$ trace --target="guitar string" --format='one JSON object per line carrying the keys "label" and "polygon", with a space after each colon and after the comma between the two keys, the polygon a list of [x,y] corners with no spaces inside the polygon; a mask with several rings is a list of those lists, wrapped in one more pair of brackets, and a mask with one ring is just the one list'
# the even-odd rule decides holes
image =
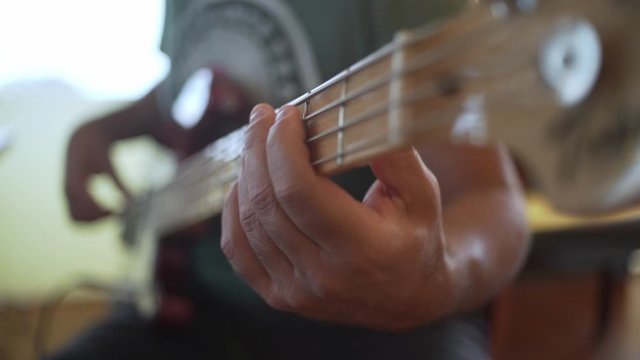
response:
{"label": "guitar string", "polygon": [[[369,120],[389,110],[395,110],[401,107],[405,106],[439,96],[438,88],[432,84],[426,84],[421,87],[416,89],[402,100],[399,106],[390,107],[390,101],[385,102],[373,109],[369,109],[364,113],[346,120],[343,127],[330,129],[307,140],[307,142],[312,142],[322,137],[326,137],[334,133]],[[191,168],[191,172],[195,171],[201,175],[196,178],[183,174],[174,182],[170,185],[182,185],[183,188],[189,185],[197,184],[200,181],[205,181],[213,175],[237,160],[241,157],[241,152],[238,155],[227,161],[221,163],[205,172],[202,171],[202,166]],[[315,161],[313,165],[318,165],[331,160],[335,159],[336,155],[330,155],[325,158]],[[506,70],[503,68],[501,73],[493,73],[490,77],[494,79],[499,76],[503,76],[514,69]],[[475,80],[487,80],[489,76],[481,76],[475,75],[468,78],[470,81]],[[203,165],[215,160],[211,158],[200,158]],[[353,149],[343,155],[353,155]],[[182,179],[188,180],[188,184],[182,183]],[[515,65],[520,66],[519,61]],[[225,176],[223,173],[217,176]]]}
{"label": "guitar string", "polygon": [[[396,99],[391,99],[386,102],[380,104],[373,109],[370,108],[363,113],[353,116],[351,119],[345,120],[342,126],[335,126],[325,130],[307,139],[307,143],[311,143],[344,130],[378,115],[388,110],[397,110],[397,108],[390,108],[389,105]],[[501,76],[512,69],[502,67],[502,72],[489,75],[468,74],[453,76],[454,81],[475,80],[484,80]],[[436,82],[432,82],[423,85],[417,89],[412,89],[413,93],[408,94],[410,97],[416,93],[422,93],[427,89],[434,90],[432,96],[446,95],[447,89],[443,89],[442,85]],[[408,73],[418,70],[423,70],[423,64],[413,64],[419,68],[409,70]],[[448,73],[446,69],[437,74],[437,76]],[[514,65],[520,67],[522,64],[518,62]],[[497,55],[493,54],[490,56],[494,57]]]}
{"label": "guitar string", "polygon": [[[393,72],[382,78],[380,78],[373,84],[370,83],[363,88],[359,88],[357,92],[352,92],[346,95],[343,100],[332,103],[331,107],[325,106],[321,111],[329,111],[357,98],[373,91],[379,87],[387,84],[404,76],[428,66],[439,57],[453,56],[451,54],[447,55],[438,54],[438,51],[443,52],[440,48],[445,47],[451,51],[458,48],[448,43],[440,43],[421,52],[416,59],[401,71]],[[405,48],[421,41],[424,41],[438,34],[438,32],[431,32],[426,29],[424,30],[418,30],[416,36],[409,41],[398,43],[390,43],[388,48],[380,49],[381,54],[368,61],[361,61],[355,70],[345,70],[340,78],[331,85],[346,80],[355,75],[359,72],[377,63],[399,49]],[[480,27],[484,31],[490,31],[494,26],[489,25],[498,25],[493,21]],[[320,115],[320,110],[318,110],[306,117],[305,121],[311,120],[316,116]],[[303,100],[295,100],[289,103],[291,105],[300,105],[309,99],[304,97]],[[470,34],[465,32],[465,36],[474,36],[481,37],[481,30]],[[462,45],[464,37],[454,39],[457,45]],[[314,95],[313,90],[306,94]],[[206,162],[209,157],[203,156]],[[429,59],[436,56],[436,59]]]}
{"label": "guitar string", "polygon": [[[495,23],[496,19],[492,16],[488,17],[482,14],[478,7],[474,7],[464,13],[455,19],[445,22],[444,27],[442,21],[435,21],[411,31],[411,37],[403,41],[393,41],[373,53],[335,76],[322,84],[286,104],[297,106],[305,104],[309,99],[336,84],[364,70],[377,63],[389,55],[404,47],[412,46],[420,42],[427,41],[440,35],[445,32],[456,24],[462,24],[461,31],[469,31],[468,24],[480,17],[484,21],[479,23],[472,23],[475,27],[486,25],[485,22],[491,23]],[[434,50],[432,47],[426,51]],[[474,20],[463,20],[468,18]],[[447,44],[438,44],[438,46],[443,45]]]}
{"label": "guitar string", "polygon": [[[438,35],[437,31],[432,30],[437,27],[435,23],[412,32],[413,36],[410,40],[403,42],[392,42],[377,51],[366,58],[360,61],[334,77],[317,88],[308,92],[297,99],[290,102],[289,105],[299,105],[304,103],[311,97],[318,94],[323,87],[327,88],[335,84],[345,80],[378,63],[400,49],[402,49],[422,41],[428,40],[434,36]],[[182,162],[176,171],[177,175],[172,182],[161,188],[155,191],[161,191],[166,187],[170,187],[178,177],[188,177],[191,171],[200,167],[199,165],[204,165],[208,162],[213,161],[212,157],[200,152],[187,159]],[[344,103],[354,99],[356,97],[364,95],[366,91],[355,95],[345,96]],[[379,87],[385,84],[385,79],[379,79],[382,81]],[[233,132],[239,132],[243,130],[243,127]],[[375,90],[376,86],[372,86],[370,90]],[[339,106],[342,104],[338,103],[333,106]],[[236,159],[240,156],[236,156],[231,161]],[[331,109],[324,109],[328,111]],[[213,169],[215,171],[220,169]]]}
{"label": "guitar string", "polygon": [[[397,105],[390,107],[391,102],[386,102],[367,112],[356,118],[352,118],[345,123],[345,128],[371,119],[390,110],[395,110],[408,105],[437,97],[439,94],[436,87],[435,89],[432,84],[426,84],[409,95],[403,98]],[[193,170],[199,177],[189,176],[179,178],[185,181],[177,181],[172,185],[181,187],[175,191],[181,192],[205,181],[210,181],[212,175],[217,175],[213,178],[228,176],[229,172],[220,172],[223,168],[228,167],[233,169],[242,155],[240,153],[231,160],[226,162],[222,162],[216,166],[209,168],[204,172],[202,167]],[[337,154],[331,154],[323,158],[315,161],[312,164],[316,166],[336,159]],[[352,155],[362,150],[366,150],[366,148],[357,147],[357,151],[352,148],[344,152],[344,156]],[[448,109],[431,115],[436,116],[447,111],[459,111],[458,107],[452,109]],[[434,122],[434,128],[445,125],[438,122]],[[378,145],[378,142],[367,142],[366,144],[371,144]]]}
{"label": "guitar string", "polygon": [[[163,194],[169,197],[159,197],[157,201],[166,204],[161,204],[155,208],[166,209],[159,214],[161,223],[166,224],[169,222],[180,223],[182,219],[189,219],[195,221],[193,217],[213,212],[216,207],[221,207],[223,203],[224,198],[228,192],[225,188],[237,180],[237,176],[230,176],[223,178],[218,178],[210,184],[209,189],[215,189],[216,193],[204,191],[202,196],[196,197],[195,201],[189,201],[182,195],[189,195],[194,196],[192,188],[187,188],[183,191],[179,192],[179,202],[169,194]],[[218,200],[209,199],[214,195]],[[217,196],[218,193],[222,196]],[[193,214],[194,210],[197,213]]]}
{"label": "guitar string", "polygon": [[[225,176],[227,177],[218,176],[209,182],[207,189],[199,191],[197,195],[194,192],[202,187],[188,186],[184,188],[178,193],[180,197],[182,207],[177,208],[175,202],[170,200],[170,206],[160,206],[160,208],[171,209],[169,212],[165,211],[164,216],[173,214],[170,221],[180,225],[182,219],[186,219],[191,222],[195,222],[208,216],[218,214],[221,210],[224,198],[229,191],[224,188],[238,179],[236,175]],[[366,141],[344,151],[341,156],[350,156],[365,150],[375,149],[376,146],[386,143],[388,136],[384,132],[381,136],[370,138]],[[432,121],[427,126],[422,128],[422,130],[430,131],[447,125],[448,121],[439,115],[457,111],[457,109],[446,109],[428,115],[431,117],[436,116],[441,121]],[[336,161],[338,155],[337,153],[315,161],[311,165],[318,166],[328,162]],[[185,201],[185,193],[191,198],[195,198],[195,201]],[[208,199],[215,195],[215,199]],[[201,180],[198,184],[205,181]],[[416,99],[417,102],[422,99]],[[204,205],[201,201],[205,201]]]}
{"label": "guitar string", "polygon": [[[207,171],[199,171],[197,178],[193,177],[186,177],[187,184],[180,182],[174,185],[180,185],[181,189],[175,189],[179,192],[183,192],[205,181],[210,181],[212,175],[218,174],[214,178],[227,178],[231,179],[220,184],[224,185],[229,181],[236,181],[237,175],[229,176],[230,171],[219,173],[224,167],[229,167],[234,173],[238,165],[236,164],[242,155],[240,153],[232,159],[221,163],[214,167],[209,167]],[[433,92],[434,88],[428,86],[431,84],[427,84],[421,87],[421,91],[415,91],[409,97],[405,97],[395,108],[391,108],[391,110],[435,97],[439,94]],[[447,124],[449,119],[443,119],[439,116],[448,112],[456,112],[460,110],[458,107],[423,115],[431,118],[430,123],[424,122],[427,125],[419,128],[414,128],[414,130],[428,131],[437,129]],[[512,72],[519,71],[520,62],[514,62],[514,68],[502,68],[500,72],[496,72],[490,75],[481,77],[474,77],[469,80],[495,80],[499,77],[505,77],[513,79],[514,77]],[[379,145],[382,141],[388,139],[384,133],[382,136],[360,144],[345,151],[342,156],[349,156],[357,153],[370,147]],[[383,113],[389,109],[389,103],[383,103],[378,109],[372,110],[365,114],[361,114],[360,119],[352,118],[349,122],[348,126],[352,126],[358,123],[368,120]],[[338,155],[335,153],[313,162],[314,167],[336,159]],[[215,189],[220,183],[215,181],[209,185]],[[441,120],[431,120],[434,117]],[[201,170],[204,168],[201,167],[194,170]],[[416,122],[421,125],[423,122]],[[502,81],[501,84],[506,85]]]}
{"label": "guitar string", "polygon": [[[200,187],[188,186],[179,193],[184,196],[184,192],[190,193],[190,197],[196,197],[196,201],[183,203],[187,209],[195,209],[196,213],[193,215],[187,214],[184,210],[175,212],[178,216],[196,221],[195,217],[205,217],[209,214],[217,214],[222,204],[227,192],[224,187],[237,180],[237,175],[228,175],[224,177],[220,176],[215,177],[213,182],[208,183],[208,190],[201,191],[202,196],[193,193],[195,189],[200,189]],[[458,107],[442,109],[440,111],[424,114],[423,117],[429,117],[431,120],[419,129],[422,131],[432,131],[447,125],[449,121],[448,117],[442,116],[460,111],[464,104],[460,104]],[[388,137],[385,132],[379,136],[370,138],[368,140],[346,150],[340,155],[345,156],[350,156],[358,153],[364,150],[373,150],[376,146],[386,143]],[[424,93],[416,93],[411,98],[407,98],[398,106],[402,106],[424,100],[430,96]],[[334,153],[312,163],[313,167],[337,160],[338,154]],[[216,196],[217,201],[212,201],[207,198],[208,203],[203,206],[200,200],[214,195]],[[205,177],[193,185],[199,184],[205,181]],[[215,191],[216,195],[212,193],[211,190]],[[439,119],[434,122],[433,118]],[[174,221],[181,221],[177,219]],[[220,196],[216,194],[224,195]]]}
{"label": "guitar string", "polygon": [[[412,73],[422,70],[441,61],[443,62],[455,55],[459,55],[458,50],[463,51],[468,49],[459,49],[463,46],[473,42],[474,38],[482,38],[487,36],[484,32],[490,32],[499,29],[496,23],[486,24],[477,31],[473,33],[466,33],[464,36],[454,39],[455,43],[440,43],[435,46],[423,51],[416,56],[411,63],[399,70],[391,71],[385,76],[381,77],[369,82],[355,91],[348,92],[344,97],[327,104],[303,118],[304,122],[310,122],[317,117],[327,112],[337,108],[360,97],[370,93],[381,87]],[[350,77],[358,73],[348,74],[340,81],[345,81],[350,80]],[[311,99],[307,99],[302,103],[288,103],[291,105],[298,106],[313,99],[311,96]],[[378,62],[395,54],[391,53],[384,56]],[[404,45],[396,49],[404,49],[408,45]],[[446,46],[445,50],[439,49]],[[449,51],[449,53],[442,53],[445,51]]]}
{"label": "guitar string", "polygon": [[[449,123],[450,119],[441,117],[441,115],[453,112],[454,113],[461,110],[462,105],[452,108],[442,109],[436,112],[427,114],[431,120],[426,126],[418,128],[422,131],[434,130],[445,126]],[[342,153],[342,156],[348,156],[356,154],[364,150],[372,150],[371,147],[379,145],[386,142],[388,139],[388,135],[386,131],[379,137],[373,138],[378,140],[370,142],[369,140],[347,149]],[[318,166],[328,162],[331,162],[337,159],[338,155],[337,152],[324,157],[313,162],[312,163],[313,166]],[[416,96],[414,99],[403,100],[397,108],[409,105],[426,99],[427,97]]]}
{"label": "guitar string", "polygon": [[[438,53],[440,47],[448,47],[447,50],[451,51],[457,48],[449,43],[439,43],[439,44],[424,51],[411,63],[403,71],[388,74],[386,77],[380,78],[376,81],[358,89],[358,91],[346,95],[342,101],[335,102],[321,109],[306,117],[305,121],[311,120],[325,111],[329,111],[344,104],[368,93],[401,77],[430,65],[429,57],[435,57],[434,62],[439,57],[447,56]],[[438,32],[432,32],[426,29],[416,31],[417,35],[409,41],[398,43],[389,43],[390,46],[383,50],[380,55],[374,57],[368,61],[363,61],[357,64],[355,71],[351,68],[344,71],[341,77],[335,81],[332,85],[347,80],[361,71],[373,65],[386,58],[395,51],[412,45],[418,42],[426,40],[438,34]],[[297,102],[298,106],[309,99],[305,99]],[[465,37],[455,39],[458,43],[463,41]],[[470,35],[481,36],[478,32]],[[488,26],[484,30],[490,30],[492,26]],[[296,105],[295,100],[288,104]],[[203,156],[205,162],[209,157]],[[489,24],[495,24],[494,21]]]}
{"label": "guitar string", "polygon": [[[391,73],[383,78],[379,78],[373,85],[366,86],[365,88],[359,88],[357,92],[353,92],[345,96],[345,99],[331,103],[332,108],[324,107],[322,111],[329,111],[333,108],[336,108],[360,96],[366,95],[380,86],[388,84],[391,81],[396,80],[403,76],[408,75],[416,71],[422,70],[423,68],[433,64],[433,58],[434,48],[431,48],[424,51],[420,56],[407,66],[404,70]],[[318,116],[320,111],[318,110],[306,118],[305,121],[313,119],[313,117]],[[204,161],[216,160],[203,154]],[[443,46],[446,46],[450,44],[439,44],[436,48]],[[347,77],[341,80],[348,80],[348,75]],[[356,73],[351,73],[350,77]],[[474,33],[474,35],[478,35],[478,33]],[[452,56],[450,53],[448,56]]]}
{"label": "guitar string", "polygon": [[[452,56],[451,54],[447,55],[437,54],[433,47],[426,50],[411,63],[403,71],[393,72],[383,78],[378,79],[375,83],[362,88],[346,97],[342,100],[329,104],[335,107],[340,106],[347,102],[372,91],[381,86],[386,84],[391,81],[434,64],[438,60],[442,60],[443,57]],[[345,121],[344,127],[339,127],[326,132],[324,136],[328,136],[345,128],[370,119],[375,116],[379,115],[382,110],[392,109],[388,105],[380,107],[374,111],[369,110],[366,114],[361,114],[350,121]],[[201,174],[200,179],[204,180],[224,168],[229,163],[222,163],[205,173]],[[199,154],[197,161],[203,164],[216,160],[211,157],[203,154]],[[320,111],[319,109],[304,120],[306,121],[310,120],[319,115]],[[441,43],[436,48],[444,46],[448,46],[448,50],[455,49],[450,43]],[[187,173],[197,167],[188,166],[191,168],[181,174],[180,178],[188,177]],[[341,80],[346,80],[358,72],[345,73],[347,75]],[[317,140],[323,136],[315,136],[307,141],[312,142]],[[487,26],[484,31],[492,30],[494,26]],[[325,106],[321,111],[331,111],[329,107]],[[456,38],[457,42],[462,42],[464,38]],[[377,59],[379,61],[387,57],[388,54]],[[239,158],[241,153],[230,161],[231,162]],[[403,106],[406,106],[409,102],[403,101]],[[176,185],[174,181],[168,185]],[[471,35],[477,35],[481,32],[477,32]],[[402,48],[408,45],[402,44]],[[194,183],[193,180],[189,183]]]}

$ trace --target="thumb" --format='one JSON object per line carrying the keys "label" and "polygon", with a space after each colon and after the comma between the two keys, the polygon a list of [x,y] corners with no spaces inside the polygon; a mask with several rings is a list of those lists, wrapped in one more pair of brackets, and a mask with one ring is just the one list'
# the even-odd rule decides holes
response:
{"label": "thumb", "polygon": [[413,147],[395,152],[377,159],[370,164],[373,172],[383,186],[386,194],[395,202],[401,202],[407,211],[422,216],[426,213],[433,215],[436,210],[440,207],[440,192],[438,183],[436,177],[425,165],[417,151]]}

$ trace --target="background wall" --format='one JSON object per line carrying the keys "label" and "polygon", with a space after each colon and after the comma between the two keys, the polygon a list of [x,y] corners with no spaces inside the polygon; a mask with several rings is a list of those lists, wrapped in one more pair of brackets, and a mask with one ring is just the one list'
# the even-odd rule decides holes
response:
{"label": "background wall", "polygon": [[[9,102],[0,102],[0,127],[9,127],[12,145],[0,157],[0,301],[24,301],[45,297],[56,289],[62,289],[81,278],[89,277],[106,281],[116,281],[125,270],[126,252],[118,240],[119,230],[119,220],[114,218],[87,225],[81,225],[71,222],[67,214],[63,190],[64,162],[67,140],[74,127],[80,122],[121,105],[113,102],[94,102],[70,95],[66,98],[53,101],[41,101],[29,100]],[[136,191],[141,191],[156,157],[156,147],[147,139],[127,142],[116,150],[116,163],[125,181]],[[116,207],[122,200],[110,182],[105,179],[98,179],[91,185],[94,192],[108,205]]]}
{"label": "background wall", "polygon": [[[164,0],[114,0],[110,1],[88,0],[24,0],[20,1],[0,1],[0,148],[5,138],[11,144],[6,151],[0,152],[0,305],[42,298],[83,276],[89,276],[110,281],[116,280],[124,271],[125,254],[118,241],[118,220],[111,219],[92,225],[81,226],[70,222],[67,216],[63,194],[63,172],[66,143],[71,132],[80,122],[139,98],[163,77],[168,68],[168,61],[158,49],[164,16]],[[133,188],[142,189],[156,149],[143,140],[122,145],[132,151],[118,149],[117,163]],[[92,186],[106,202],[116,205],[119,199],[108,182],[98,180]]]}

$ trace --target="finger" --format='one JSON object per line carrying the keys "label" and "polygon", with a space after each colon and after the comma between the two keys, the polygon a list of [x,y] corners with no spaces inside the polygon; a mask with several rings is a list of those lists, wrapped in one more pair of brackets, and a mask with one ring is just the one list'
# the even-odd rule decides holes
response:
{"label": "finger", "polygon": [[[245,174],[243,169],[243,176],[239,178],[238,187],[238,195],[240,222],[248,242],[253,252],[258,260],[264,267],[274,283],[282,286],[290,283],[293,272],[293,266],[289,260],[268,235],[265,231],[259,218],[255,212],[253,203],[254,199],[250,198]],[[245,162],[243,159],[243,168]]]}
{"label": "finger", "polygon": [[308,267],[318,247],[297,228],[282,209],[275,196],[267,164],[267,155],[266,144],[269,131],[275,120],[275,114],[272,108],[266,105],[258,105],[252,114],[252,122],[246,134],[246,144],[244,152],[243,175],[242,182],[246,191],[246,200],[250,202],[253,211],[259,220],[266,237],[278,247],[272,252],[281,251],[296,268],[301,269]]}
{"label": "finger", "polygon": [[276,196],[283,210],[298,228],[322,247],[352,245],[354,243],[342,241],[346,238],[352,241],[364,238],[362,232],[371,231],[375,233],[378,214],[364,206],[327,178],[317,175],[309,160],[309,153],[305,139],[305,131],[299,111],[296,107],[283,107],[270,131],[267,143],[267,156],[268,168]]}
{"label": "finger", "polygon": [[65,189],[69,212],[72,218],[77,221],[89,222],[97,220],[113,214],[111,212],[99,206],[87,190],[87,180],[84,181],[77,179],[72,180],[68,180]]}
{"label": "finger", "polygon": [[371,163],[372,170],[384,189],[384,195],[391,199],[398,207],[415,216],[432,216],[440,207],[440,195],[439,186],[436,177],[426,166],[415,149],[411,148],[390,154]]}
{"label": "finger", "polygon": [[229,261],[234,271],[238,274],[259,294],[264,297],[271,292],[271,280],[269,275],[256,256],[249,244],[239,220],[238,191],[238,187],[236,184],[232,189],[227,197],[222,215],[222,224],[221,247],[222,251]]}
{"label": "finger", "polygon": [[108,161],[106,165],[106,169],[107,173],[111,178],[113,182],[116,186],[121,192],[127,201],[131,201],[133,197],[128,189],[121,180],[114,168],[112,164]]}

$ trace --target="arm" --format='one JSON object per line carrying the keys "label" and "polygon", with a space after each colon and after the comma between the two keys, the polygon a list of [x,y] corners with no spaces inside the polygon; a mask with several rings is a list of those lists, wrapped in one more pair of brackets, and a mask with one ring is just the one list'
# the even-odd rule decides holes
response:
{"label": "arm", "polygon": [[447,151],[430,149],[428,163],[444,183],[441,193],[436,177],[414,150],[399,152],[370,164],[378,179],[362,202],[355,200],[326,178],[317,175],[310,163],[299,112],[294,108],[281,112],[276,120],[272,109],[265,105],[255,108],[248,131],[240,179],[227,199],[223,215],[222,249],[234,268],[265,301],[275,308],[318,319],[390,330],[407,329],[476,306],[484,301],[514,275],[526,250],[526,239],[522,208],[511,171],[505,157],[494,150],[483,150],[476,153],[469,150]]}
{"label": "arm", "polygon": [[[156,97],[156,88],[151,91],[143,98],[127,107],[82,125],[74,131],[68,144],[66,161],[65,178],[65,191],[70,215],[74,220],[83,221],[92,221],[110,215],[109,211],[100,207],[90,195],[87,188],[90,177],[96,174],[106,174],[111,177],[118,188],[128,197],[127,190],[116,174],[109,158],[109,153],[112,145],[119,140],[149,134],[155,133],[161,120],[161,116]],[[161,138],[156,136],[159,141],[163,142]]]}

